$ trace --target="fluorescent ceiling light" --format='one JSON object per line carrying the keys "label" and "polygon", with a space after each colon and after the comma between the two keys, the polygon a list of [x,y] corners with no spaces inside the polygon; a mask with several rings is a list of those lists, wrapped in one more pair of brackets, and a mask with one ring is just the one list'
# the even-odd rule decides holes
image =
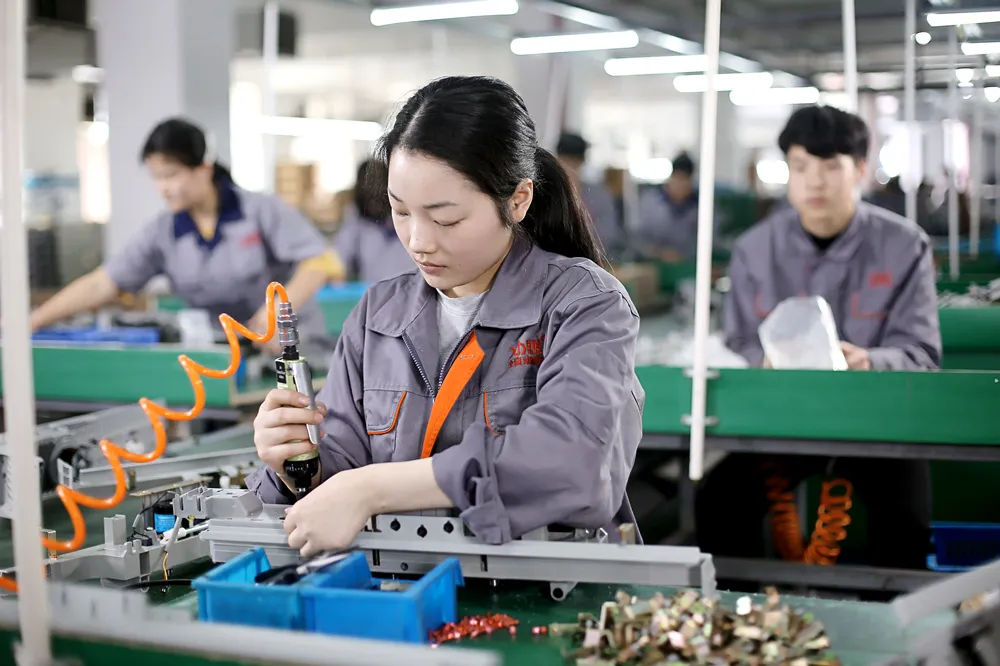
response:
{"label": "fluorescent ceiling light", "polygon": [[674,74],[704,71],[706,62],[704,55],[685,55],[683,56],[668,56],[646,57],[611,59],[605,62],[605,72],[612,76],[623,76],[661,74]]}
{"label": "fluorescent ceiling light", "polygon": [[511,51],[517,55],[528,55],[603,50],[630,48],[637,46],[639,42],[638,34],[634,31],[627,31],[566,34],[519,38],[513,39],[510,45]]}
{"label": "fluorescent ceiling light", "polygon": [[[733,73],[717,74],[715,78],[715,91],[725,91],[753,89],[757,90],[770,88],[773,84],[774,78],[770,72],[759,72],[755,73]],[[687,93],[704,92],[708,84],[708,77],[703,74],[689,74],[675,77],[673,81],[674,86],[677,91]]]}
{"label": "fluorescent ceiling light", "polygon": [[814,87],[800,87],[798,88],[772,88],[760,90],[733,90],[730,94],[730,99],[733,104],[740,106],[765,105],[797,105],[814,104],[818,102],[820,95],[819,90]]}
{"label": "fluorescent ceiling light", "polygon": [[985,68],[985,72],[988,77],[1000,77],[1000,65],[987,65]]}
{"label": "fluorescent ceiling light", "polygon": [[963,42],[961,46],[962,51],[966,56],[987,55],[1000,53],[1000,42]]}
{"label": "fluorescent ceiling light", "polygon": [[381,8],[372,10],[370,17],[371,23],[375,26],[414,22],[516,14],[519,10],[517,0],[471,0],[473,1]]}
{"label": "fluorescent ceiling light", "polygon": [[353,139],[361,141],[373,141],[379,138],[382,132],[382,128],[378,123],[367,121],[345,120],[314,118],[266,116],[260,118],[259,131],[264,134],[271,135],[316,138],[334,138]]}
{"label": "fluorescent ceiling light", "polygon": [[89,65],[80,65],[73,67],[71,75],[75,82],[83,84],[98,84],[102,82],[104,77],[104,69]]}
{"label": "fluorescent ceiling light", "polygon": [[989,102],[994,103],[1000,100],[1000,88],[992,86],[984,88],[984,94],[986,98]]}
{"label": "fluorescent ceiling light", "polygon": [[919,32],[914,35],[914,40],[920,45],[927,45],[931,41],[931,37],[930,33],[926,32]]}
{"label": "fluorescent ceiling light", "polygon": [[976,11],[938,12],[928,13],[926,17],[928,24],[933,27],[950,26],[956,26],[969,24],[988,23],[1000,22],[1000,10],[986,10],[984,11]]}
{"label": "fluorescent ceiling light", "polygon": [[964,83],[968,83],[972,81],[975,75],[975,70],[968,68],[960,68],[955,70],[956,77],[959,81]]}

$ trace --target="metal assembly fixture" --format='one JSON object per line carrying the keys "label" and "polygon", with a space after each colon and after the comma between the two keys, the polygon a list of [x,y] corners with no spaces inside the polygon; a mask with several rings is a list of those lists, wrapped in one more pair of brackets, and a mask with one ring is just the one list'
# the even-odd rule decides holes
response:
{"label": "metal assembly fixture", "polygon": [[[497,546],[484,544],[466,534],[462,522],[456,518],[427,516],[376,516],[351,545],[366,552],[372,572],[423,574],[448,557],[459,558],[465,578],[528,580],[553,583],[563,596],[577,583],[599,583],[699,587],[707,594],[715,593],[715,572],[711,557],[696,548],[615,544],[597,541],[563,541],[524,539]],[[298,562],[298,553],[289,547],[282,523],[286,506],[264,505],[252,492],[236,490],[218,491],[201,488],[177,497],[174,502],[175,515],[208,518],[208,528],[200,536],[210,544],[210,555],[215,562],[226,561],[252,547],[263,547],[273,567]]]}

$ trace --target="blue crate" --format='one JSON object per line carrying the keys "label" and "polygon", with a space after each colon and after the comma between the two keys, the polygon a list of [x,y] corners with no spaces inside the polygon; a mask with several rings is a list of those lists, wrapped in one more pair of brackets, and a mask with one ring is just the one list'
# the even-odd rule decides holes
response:
{"label": "blue crate", "polygon": [[447,559],[404,591],[380,591],[378,580],[373,578],[363,553],[356,553],[322,572],[308,576],[300,590],[303,601],[305,626],[308,631],[352,637],[417,643],[428,642],[428,632],[457,619],[457,586],[464,584],[459,561],[455,558]]}
{"label": "blue crate", "polygon": [[931,524],[934,555],[928,559],[928,567],[935,571],[954,572],[967,570],[987,563],[1000,557],[1000,524],[952,522],[935,522]]}
{"label": "blue crate", "polygon": [[41,329],[34,333],[32,337],[33,341],[79,343],[113,343],[136,344],[155,344],[159,342],[160,336],[158,329],[151,327],[122,327],[118,328],[61,328]]}
{"label": "blue crate", "polygon": [[327,284],[317,292],[316,297],[317,301],[322,302],[349,301],[356,302],[360,300],[369,286],[369,283],[359,282],[350,282],[341,284]]}
{"label": "blue crate", "polygon": [[304,629],[304,623],[300,587],[305,583],[304,579],[295,585],[259,585],[255,583],[256,576],[272,568],[263,548],[255,548],[245,552],[193,581],[191,586],[198,591],[199,618],[203,621],[286,629]]}

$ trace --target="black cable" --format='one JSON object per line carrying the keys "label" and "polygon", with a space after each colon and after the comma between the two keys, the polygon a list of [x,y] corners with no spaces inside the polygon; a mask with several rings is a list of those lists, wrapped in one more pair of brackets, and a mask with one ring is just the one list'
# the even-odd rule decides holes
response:
{"label": "black cable", "polygon": [[167,579],[165,580],[139,582],[126,585],[120,589],[133,589],[179,586],[191,586],[193,582],[191,579]]}

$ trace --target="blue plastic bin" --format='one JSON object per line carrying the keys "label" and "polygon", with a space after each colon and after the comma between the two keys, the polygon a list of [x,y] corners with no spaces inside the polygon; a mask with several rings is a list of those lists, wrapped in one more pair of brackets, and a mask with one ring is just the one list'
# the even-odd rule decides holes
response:
{"label": "blue plastic bin", "polygon": [[151,327],[123,327],[106,329],[96,328],[63,328],[41,329],[32,335],[32,340],[37,341],[46,341],[76,343],[113,343],[136,344],[155,344],[159,342],[160,338],[158,329]]}
{"label": "blue plastic bin", "polygon": [[192,585],[198,592],[199,617],[202,621],[299,630],[304,628],[300,587],[305,583],[305,579],[294,585],[259,585],[255,583],[256,576],[272,567],[263,549],[255,548],[245,552],[193,581]]}
{"label": "blue plastic bin", "polygon": [[404,591],[380,591],[378,580],[372,578],[364,553],[356,553],[322,572],[308,576],[300,590],[303,601],[305,625],[307,630],[325,634],[416,643],[428,642],[428,632],[457,619],[457,586],[464,584],[460,563],[455,557],[447,559]]}
{"label": "blue plastic bin", "polygon": [[358,301],[364,294],[370,284],[362,282],[349,282],[341,284],[327,284],[317,292],[316,297],[317,301],[321,302],[340,301]]}
{"label": "blue plastic bin", "polygon": [[952,522],[933,522],[931,526],[935,553],[928,561],[928,566],[933,570],[951,572],[967,570],[1000,558],[1000,524]]}

